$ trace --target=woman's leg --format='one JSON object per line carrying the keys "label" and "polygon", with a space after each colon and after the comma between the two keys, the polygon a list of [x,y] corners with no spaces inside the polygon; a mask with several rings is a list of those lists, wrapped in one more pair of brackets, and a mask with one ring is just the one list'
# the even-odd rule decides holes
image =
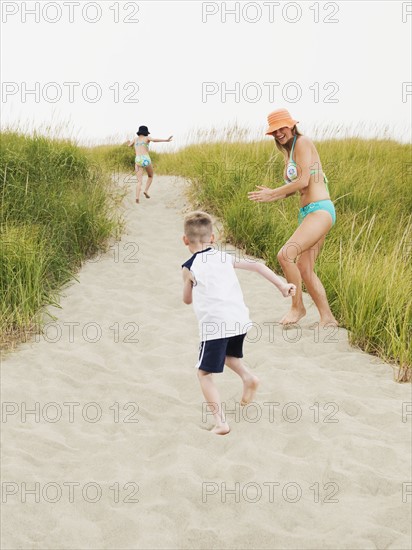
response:
{"label": "woman's leg", "polygon": [[303,303],[301,285],[301,273],[296,263],[297,258],[307,251],[313,255],[315,251],[311,250],[328,232],[332,226],[332,220],[331,215],[327,212],[320,210],[307,215],[279,252],[277,256],[286,278],[289,283],[295,284],[297,288],[295,296],[292,297],[292,303],[291,310],[279,321],[283,324],[297,323],[306,313]]}
{"label": "woman's leg", "polygon": [[139,203],[140,194],[141,190],[143,175],[143,168],[135,163],[135,169],[137,178],[136,193],[136,203]]}
{"label": "woman's leg", "polygon": [[307,290],[319,311],[320,315],[320,326],[324,326],[331,323],[334,324],[338,324],[332,313],[329,306],[325,290],[320,280],[314,271],[314,265],[317,258],[324,243],[326,235],[324,235],[311,249],[302,253],[296,264],[300,272],[302,278]]}
{"label": "woman's leg", "polygon": [[296,287],[296,292],[294,296],[292,296],[292,303],[290,311],[286,314],[283,317],[280,321],[281,324],[289,324],[296,323],[306,314],[306,310],[303,304],[302,295],[302,279],[299,270],[293,260],[290,260],[286,254],[285,247],[283,247],[277,256],[282,268],[284,275],[288,282],[294,284]]}
{"label": "woman's leg", "polygon": [[145,188],[144,195],[147,197],[145,198],[150,198],[150,196],[148,193],[148,191],[152,183],[154,174],[152,165],[148,165],[146,168],[147,173],[148,177]]}

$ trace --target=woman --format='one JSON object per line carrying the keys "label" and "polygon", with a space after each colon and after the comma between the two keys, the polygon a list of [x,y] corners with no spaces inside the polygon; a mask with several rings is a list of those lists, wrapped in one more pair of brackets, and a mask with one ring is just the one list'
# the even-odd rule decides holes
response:
{"label": "woman", "polygon": [[148,193],[150,187],[153,180],[153,168],[151,163],[151,159],[148,153],[149,151],[149,146],[150,142],[170,142],[173,136],[171,136],[167,139],[156,139],[149,136],[150,133],[147,126],[140,126],[135,139],[128,142],[128,146],[135,147],[135,167],[137,179],[136,196],[136,203],[139,203],[143,176],[143,167],[146,171],[148,176],[144,193],[145,197],[149,200],[150,196]]}
{"label": "woman", "polygon": [[298,227],[281,249],[277,256],[288,282],[297,285],[296,295],[292,299],[292,309],[279,321],[284,325],[298,322],[306,313],[302,298],[301,283],[302,279],[320,314],[320,326],[338,324],[330,309],[324,287],[314,271],[314,264],[329,231],[336,221],[335,209],[330,199],[326,177],[323,173],[318,153],[311,140],[299,132],[296,126],[298,121],[294,120],[286,109],[278,109],[268,115],[269,126],[265,134],[274,137],[277,148],[283,153],[285,160],[285,184],[275,189],[257,185],[258,191],[248,192],[249,200],[260,202],[276,201],[293,195],[299,190],[301,206],[298,217]]}

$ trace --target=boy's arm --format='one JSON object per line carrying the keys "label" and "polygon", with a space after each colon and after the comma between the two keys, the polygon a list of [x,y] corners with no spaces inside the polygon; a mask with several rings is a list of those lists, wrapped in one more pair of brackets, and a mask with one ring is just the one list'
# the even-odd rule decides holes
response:
{"label": "boy's arm", "polygon": [[193,277],[189,269],[185,267],[182,269],[183,283],[183,302],[186,304],[191,304],[192,302],[192,293],[193,281]]}
{"label": "boy's arm", "polygon": [[277,287],[284,297],[293,296],[296,292],[296,285],[289,283],[285,283],[271,270],[263,263],[255,261],[239,260],[235,260],[233,264],[235,268],[240,269],[256,272],[258,273]]}

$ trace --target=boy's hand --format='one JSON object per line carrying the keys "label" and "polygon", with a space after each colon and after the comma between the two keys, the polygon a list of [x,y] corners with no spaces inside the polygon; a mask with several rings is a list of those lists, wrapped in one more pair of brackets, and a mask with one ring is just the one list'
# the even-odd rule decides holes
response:
{"label": "boy's hand", "polygon": [[186,304],[192,304],[192,288],[196,282],[193,274],[188,268],[184,267],[182,270],[183,282],[183,302]]}
{"label": "boy's hand", "polygon": [[286,297],[290,297],[295,295],[296,293],[296,287],[295,285],[290,283],[286,283],[282,289],[281,291],[283,296]]}
{"label": "boy's hand", "polygon": [[196,282],[193,274],[188,268],[184,267],[182,271],[183,273],[183,279],[185,283],[189,281],[190,281],[192,286],[194,286],[195,282]]}

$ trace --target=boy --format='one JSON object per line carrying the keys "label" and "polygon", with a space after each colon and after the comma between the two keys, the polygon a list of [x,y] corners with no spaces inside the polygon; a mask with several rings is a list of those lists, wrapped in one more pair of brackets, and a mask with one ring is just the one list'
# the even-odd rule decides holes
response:
{"label": "boy", "polygon": [[204,397],[215,418],[216,424],[211,432],[221,435],[229,433],[230,429],[226,421],[219,394],[213,379],[213,373],[222,373],[225,364],[243,379],[242,406],[252,402],[260,380],[248,370],[242,362],[243,352],[243,341],[250,326],[249,312],[244,302],[242,292],[234,268],[255,271],[274,284],[285,297],[292,296],[296,293],[296,285],[285,283],[272,271],[262,263],[254,261],[238,260],[233,256],[208,246],[214,242],[212,219],[206,212],[196,211],[185,216],[183,241],[193,255],[183,266],[183,300],[185,304],[193,304],[194,310],[198,318],[201,342],[197,366],[199,380]]}

